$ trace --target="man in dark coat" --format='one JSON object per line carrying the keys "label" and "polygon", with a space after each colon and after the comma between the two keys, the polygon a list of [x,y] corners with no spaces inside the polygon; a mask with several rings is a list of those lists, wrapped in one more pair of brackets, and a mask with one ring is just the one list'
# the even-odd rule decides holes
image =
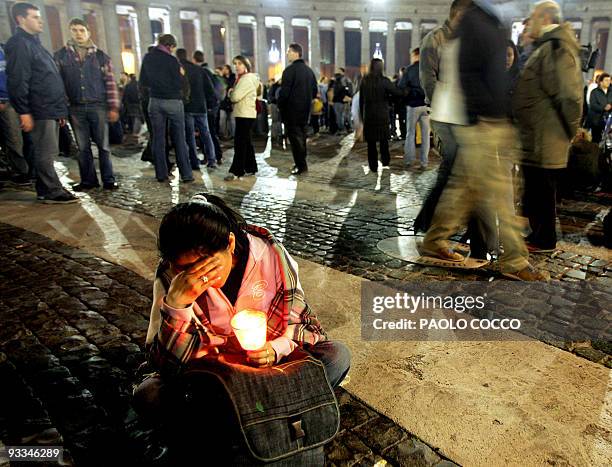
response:
{"label": "man in dark coat", "polygon": [[306,129],[309,119],[312,102],[318,92],[318,86],[314,73],[304,62],[302,58],[302,47],[295,43],[290,45],[287,51],[287,57],[290,65],[284,70],[281,81],[282,82],[278,97],[278,104],[283,122],[286,127],[286,132],[290,141],[295,165],[291,173],[296,176],[308,170],[307,164]]}
{"label": "man in dark coat", "polygon": [[200,170],[199,167],[200,162],[197,156],[197,148],[195,136],[195,130],[198,130],[207,158],[207,166],[210,170],[216,168],[216,153],[207,118],[208,106],[214,106],[216,103],[216,99],[213,85],[209,78],[202,67],[196,65],[187,59],[187,53],[186,49],[181,48],[176,50],[176,55],[186,72],[186,76],[190,87],[189,98],[184,100],[185,124],[185,129],[190,161],[193,170]]}
{"label": "man in dark coat", "polygon": [[591,129],[593,142],[598,143],[601,141],[605,124],[605,120],[607,116],[612,110],[612,91],[610,91],[611,78],[608,73],[602,73],[598,78],[598,87],[592,91],[588,107],[587,127]]}
{"label": "man in dark coat", "polygon": [[68,110],[64,87],[60,74],[51,54],[43,47],[38,36],[43,30],[43,23],[38,6],[27,3],[16,3],[12,9],[12,16],[18,26],[14,35],[10,38],[5,47],[7,58],[7,85],[11,103],[19,117],[22,130],[31,134],[33,142],[33,162],[36,174],[36,188],[38,200],[45,203],[70,203],[78,201],[75,196],[63,188],[54,167],[54,156],[59,155],[59,125],[64,124],[68,114]]}

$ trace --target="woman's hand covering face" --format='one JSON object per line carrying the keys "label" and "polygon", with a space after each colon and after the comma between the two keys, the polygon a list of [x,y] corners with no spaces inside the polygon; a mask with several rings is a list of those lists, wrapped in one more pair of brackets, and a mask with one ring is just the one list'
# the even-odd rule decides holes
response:
{"label": "woman's hand covering face", "polygon": [[219,284],[222,279],[223,266],[221,260],[215,256],[205,257],[198,260],[185,269],[178,273],[173,279],[170,285],[166,298],[166,303],[173,308],[188,308],[201,295],[210,287]]}

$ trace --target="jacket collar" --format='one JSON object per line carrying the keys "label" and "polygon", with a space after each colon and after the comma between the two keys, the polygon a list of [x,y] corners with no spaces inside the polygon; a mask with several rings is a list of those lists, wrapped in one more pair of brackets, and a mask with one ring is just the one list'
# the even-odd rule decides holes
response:
{"label": "jacket collar", "polygon": [[18,26],[16,30],[15,34],[26,38],[37,42],[40,42],[39,35],[37,34],[31,34],[27,32],[20,27]]}

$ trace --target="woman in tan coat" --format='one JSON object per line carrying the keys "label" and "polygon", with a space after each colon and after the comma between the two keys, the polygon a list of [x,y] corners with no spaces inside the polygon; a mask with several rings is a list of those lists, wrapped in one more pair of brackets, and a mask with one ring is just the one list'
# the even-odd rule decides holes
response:
{"label": "woman in tan coat", "polygon": [[229,97],[233,105],[233,115],[235,119],[234,148],[234,156],[232,164],[229,170],[230,174],[224,178],[227,181],[239,180],[244,175],[253,176],[258,170],[251,137],[252,129],[257,117],[256,101],[258,93],[261,87],[259,79],[251,70],[251,63],[247,58],[239,55],[234,58],[233,62],[237,76],[234,88],[229,91]]}

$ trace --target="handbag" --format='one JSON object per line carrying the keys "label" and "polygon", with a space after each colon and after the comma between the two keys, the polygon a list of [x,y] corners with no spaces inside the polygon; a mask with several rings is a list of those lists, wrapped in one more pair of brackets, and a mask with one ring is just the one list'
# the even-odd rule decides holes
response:
{"label": "handbag", "polygon": [[[338,406],[334,393],[329,383],[322,363],[299,348],[280,363],[270,368],[255,368],[244,365],[244,354],[224,354],[220,357],[206,357],[188,365],[182,375],[185,386],[185,397],[191,407],[190,414],[197,419],[203,405],[207,408],[204,417],[215,422],[226,420],[222,425],[216,424],[212,435],[207,434],[206,438],[211,440],[216,452],[223,453],[219,462],[226,465],[310,465],[324,465],[324,455],[323,446],[334,438],[339,429],[340,418]],[[207,395],[213,395],[214,403],[202,403],[209,399]],[[215,414],[210,413],[210,407],[215,407]]]}

